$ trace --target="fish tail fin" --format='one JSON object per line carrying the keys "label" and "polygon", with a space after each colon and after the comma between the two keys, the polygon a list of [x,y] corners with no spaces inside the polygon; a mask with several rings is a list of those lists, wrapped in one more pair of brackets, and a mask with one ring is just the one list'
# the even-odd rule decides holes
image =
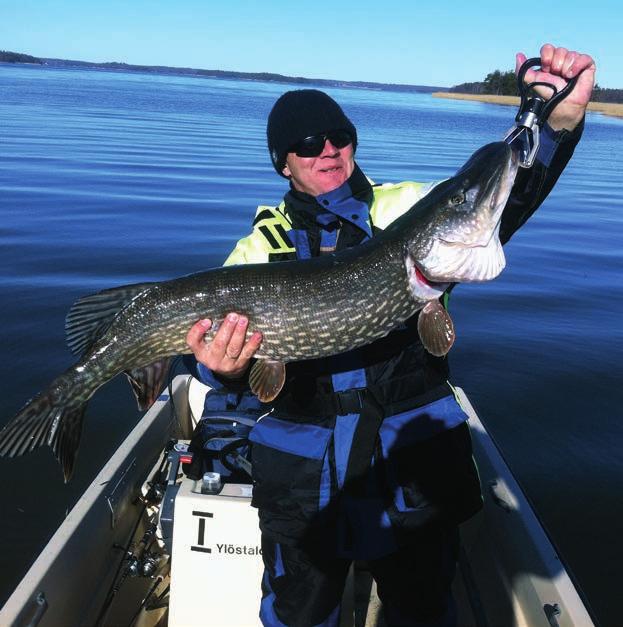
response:
{"label": "fish tail fin", "polygon": [[0,456],[11,458],[20,456],[30,452],[43,445],[51,446],[56,458],[62,466],[65,482],[71,478],[81,435],[83,419],[87,403],[75,404],[67,404],[58,399],[57,388],[53,385],[27,403],[22,409],[0,432]]}

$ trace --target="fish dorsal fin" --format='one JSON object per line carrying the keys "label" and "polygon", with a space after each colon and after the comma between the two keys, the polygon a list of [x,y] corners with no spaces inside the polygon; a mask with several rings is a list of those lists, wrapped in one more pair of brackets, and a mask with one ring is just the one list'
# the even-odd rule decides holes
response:
{"label": "fish dorsal fin", "polygon": [[437,299],[427,302],[419,314],[417,326],[420,338],[426,350],[432,354],[441,357],[448,353],[454,342],[455,336],[454,325],[448,313]]}
{"label": "fish dorsal fin", "polygon": [[166,357],[143,368],[124,371],[130,382],[133,391],[136,397],[139,409],[143,411],[148,410],[158,397],[165,384],[170,365],[173,357]]}
{"label": "fish dorsal fin", "polygon": [[252,367],[249,376],[249,383],[252,391],[258,398],[262,402],[270,402],[280,393],[285,381],[285,364],[279,361],[264,359],[258,359]]}
{"label": "fish dorsal fin", "polygon": [[66,338],[67,343],[73,353],[80,356],[104,333],[118,313],[122,309],[138,295],[155,283],[142,283],[105,290],[79,299],[71,308],[66,318],[65,324]]}

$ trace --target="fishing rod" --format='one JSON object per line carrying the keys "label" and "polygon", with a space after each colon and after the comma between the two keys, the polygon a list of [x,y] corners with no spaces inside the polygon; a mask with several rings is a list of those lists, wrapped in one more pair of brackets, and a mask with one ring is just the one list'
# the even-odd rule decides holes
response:
{"label": "fishing rod", "polygon": [[[540,145],[540,131],[554,108],[569,95],[578,80],[578,76],[571,78],[563,89],[559,90],[554,84],[543,81],[524,82],[525,75],[528,69],[536,66],[541,67],[541,60],[538,56],[526,60],[520,68],[517,77],[517,85],[521,100],[518,113],[515,118],[516,124],[505,134],[504,141],[518,150],[520,157],[520,166],[524,168],[530,168],[533,164]],[[544,87],[552,90],[551,99],[547,100],[537,92],[537,87]]]}

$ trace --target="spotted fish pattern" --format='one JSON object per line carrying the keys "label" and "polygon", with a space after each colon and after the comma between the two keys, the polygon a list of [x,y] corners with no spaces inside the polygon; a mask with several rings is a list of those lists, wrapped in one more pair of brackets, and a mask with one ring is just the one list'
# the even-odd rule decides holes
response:
{"label": "spotted fish pattern", "polygon": [[504,257],[496,231],[517,170],[517,157],[503,141],[480,148],[454,177],[443,182],[375,238],[354,248],[313,259],[218,268],[174,280],[125,286],[82,298],[70,310],[66,323],[68,345],[80,357],[77,363],[54,380],[45,390],[30,401],[0,433],[0,455],[13,458],[45,444],[51,446],[68,480],[73,471],[86,403],[98,388],[121,371],[127,374],[142,409],[153,403],[165,381],[168,361],[172,356],[189,352],[185,340],[188,330],[198,319],[210,318],[215,324],[205,339],[209,341],[228,312],[234,311],[249,317],[249,331],[261,331],[263,339],[251,377],[251,388],[262,401],[270,401],[281,390],[286,362],[318,358],[348,351],[381,338],[420,310],[418,328],[425,347],[436,354],[445,354],[451,347],[455,334],[449,317],[438,301],[451,282],[490,280],[504,268]]}

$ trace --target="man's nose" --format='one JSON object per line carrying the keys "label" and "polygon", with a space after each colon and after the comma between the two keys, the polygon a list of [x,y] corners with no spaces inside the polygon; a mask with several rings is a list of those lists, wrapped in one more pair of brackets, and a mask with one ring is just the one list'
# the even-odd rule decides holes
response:
{"label": "man's nose", "polygon": [[339,152],[339,148],[336,148],[331,142],[328,138],[325,141],[324,147],[321,156],[331,156],[335,155]]}

